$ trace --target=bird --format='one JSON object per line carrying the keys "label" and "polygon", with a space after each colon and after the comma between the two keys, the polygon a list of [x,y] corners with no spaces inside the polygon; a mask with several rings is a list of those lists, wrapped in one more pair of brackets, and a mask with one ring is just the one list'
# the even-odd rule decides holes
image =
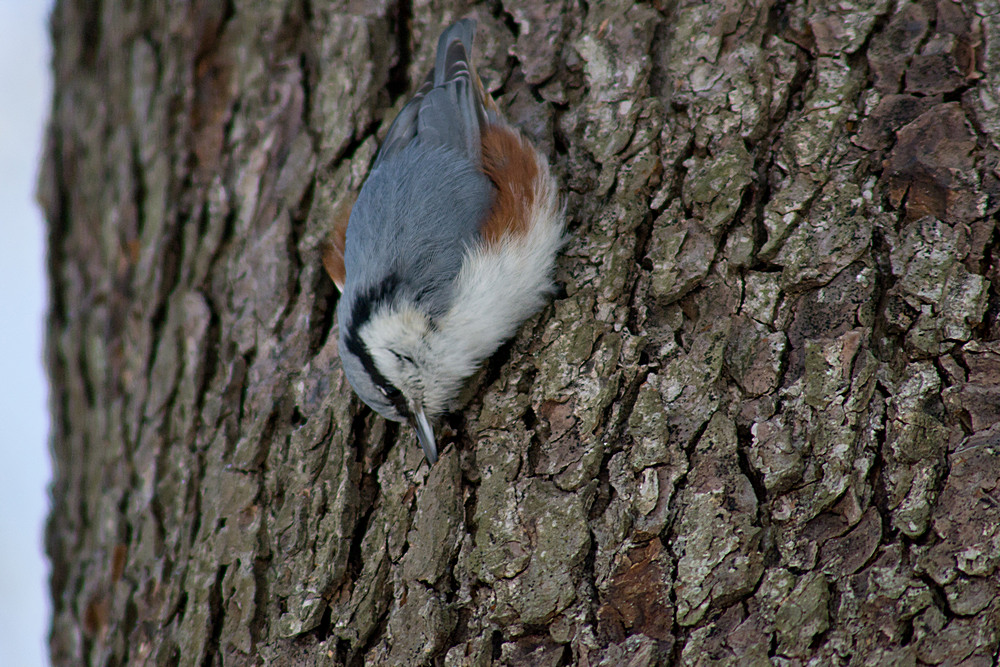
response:
{"label": "bird", "polygon": [[337,305],[339,358],[350,385],[362,401],[388,420],[410,423],[430,465],[439,458],[433,424],[454,405],[468,378],[531,316],[544,306],[554,292],[554,268],[557,255],[565,240],[564,208],[546,157],[515,127],[508,122],[484,87],[470,59],[477,22],[467,18],[448,26],[439,37],[433,69],[393,121],[348,216],[335,223],[322,251],[323,266],[341,292]]}

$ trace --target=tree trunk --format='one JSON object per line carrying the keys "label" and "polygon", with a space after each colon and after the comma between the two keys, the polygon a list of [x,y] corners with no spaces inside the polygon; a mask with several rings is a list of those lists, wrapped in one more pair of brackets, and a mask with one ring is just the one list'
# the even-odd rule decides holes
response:
{"label": "tree trunk", "polygon": [[[676,2],[422,3],[284,1],[163,3],[63,0],[52,15],[56,93],[39,191],[49,219],[52,293],[48,345],[55,472],[47,549],[53,561],[51,658],[58,665],[682,665],[995,664],[1000,650],[1000,242],[995,227],[1000,199],[1000,1],[900,0]],[[322,272],[319,245],[359,188],[387,125],[429,68],[440,29],[470,11],[480,20],[475,59],[501,106],[550,157],[564,193],[572,237],[558,263],[563,292],[473,379],[465,408],[448,419],[441,461],[428,468],[412,432],[375,416],[353,396],[337,361],[334,287]]]}

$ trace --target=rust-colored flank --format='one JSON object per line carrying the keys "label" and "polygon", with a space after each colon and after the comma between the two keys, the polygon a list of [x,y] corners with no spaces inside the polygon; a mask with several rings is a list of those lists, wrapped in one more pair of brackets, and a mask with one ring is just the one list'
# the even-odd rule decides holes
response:
{"label": "rust-colored flank", "polygon": [[523,235],[527,233],[530,216],[535,197],[535,180],[538,173],[538,165],[533,148],[515,130],[497,124],[486,126],[482,134],[482,169],[497,189],[497,195],[490,215],[483,224],[481,232],[486,243],[491,246],[509,234]]}
{"label": "rust-colored flank", "polygon": [[344,255],[347,228],[354,200],[348,200],[347,205],[342,206],[335,217],[332,233],[329,239],[321,244],[322,262],[325,269],[338,288],[342,290],[345,282],[346,274]]}

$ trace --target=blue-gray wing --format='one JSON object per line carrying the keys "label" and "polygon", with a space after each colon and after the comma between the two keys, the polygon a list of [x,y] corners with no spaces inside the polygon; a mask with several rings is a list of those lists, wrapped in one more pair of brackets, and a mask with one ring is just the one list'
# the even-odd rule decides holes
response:
{"label": "blue-gray wing", "polygon": [[393,277],[394,289],[420,305],[433,317],[442,315],[450,302],[450,290],[468,249],[476,243],[494,197],[494,187],[478,165],[448,147],[427,147],[419,142],[411,142],[394,157],[370,174],[353,209],[347,230],[345,256],[346,280],[344,295],[348,301],[355,290],[366,290]]}
{"label": "blue-gray wing", "polygon": [[416,94],[403,108],[393,123],[374,163],[373,170],[415,140],[429,148],[444,148],[454,150],[478,164],[481,144],[480,129],[487,117],[482,98],[481,85],[470,63],[470,56],[477,24],[471,19],[463,19],[448,27],[439,38],[435,65]]}
{"label": "blue-gray wing", "polygon": [[[494,187],[482,169],[480,127],[494,119],[492,101],[485,97],[469,58],[476,23],[466,18],[447,28],[439,39],[436,64],[418,92],[393,122],[351,214],[347,229],[344,260],[346,277],[341,309],[353,308],[354,299],[381,285],[391,285],[393,293],[404,293],[434,318],[443,314],[450,302],[450,292],[467,250],[475,244],[494,198]],[[349,321],[344,312],[340,322]],[[492,106],[484,110],[484,100]]]}

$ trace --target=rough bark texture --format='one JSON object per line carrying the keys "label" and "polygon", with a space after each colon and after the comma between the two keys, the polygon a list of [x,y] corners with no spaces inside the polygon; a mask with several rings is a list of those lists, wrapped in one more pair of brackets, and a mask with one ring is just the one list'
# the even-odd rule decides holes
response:
{"label": "rough bark texture", "polygon": [[[54,505],[48,533],[55,612],[50,648],[56,664],[800,665],[996,665],[1000,638],[1000,239],[995,228],[1000,197],[1000,0],[823,0],[642,3],[502,0],[473,8],[453,2],[198,1],[169,3],[63,0],[54,12],[56,94],[40,188],[50,224],[51,308],[47,359],[53,384]],[[388,123],[428,68],[440,29],[471,10],[479,19],[477,54],[483,79],[509,114],[549,154],[564,191],[573,236],[558,265],[565,292],[520,332],[472,383],[467,407],[451,418],[441,462],[429,469],[411,432],[374,417],[352,395],[337,363],[333,286],[321,272],[319,244],[357,191]]]}

